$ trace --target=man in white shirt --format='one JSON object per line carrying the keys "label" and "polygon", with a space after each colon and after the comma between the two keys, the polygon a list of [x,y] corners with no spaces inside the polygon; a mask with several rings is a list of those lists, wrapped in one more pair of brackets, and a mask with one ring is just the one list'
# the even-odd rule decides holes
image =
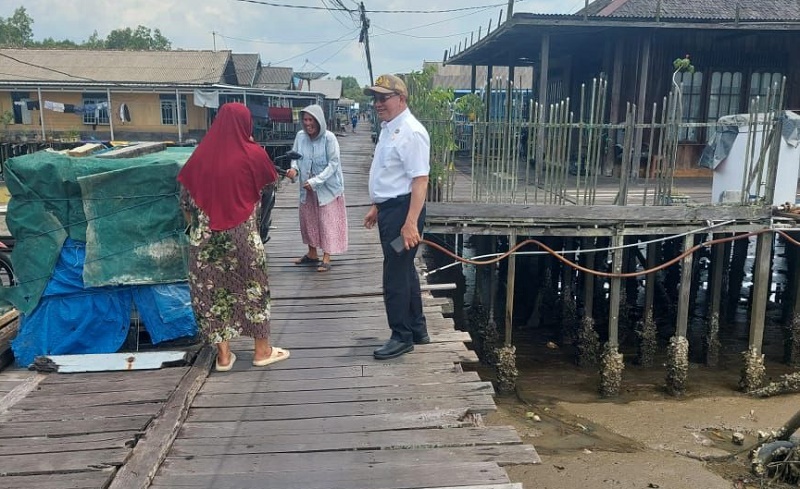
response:
{"label": "man in white shirt", "polygon": [[[389,340],[374,352],[374,357],[380,360],[393,358],[412,351],[415,344],[430,343],[422,307],[419,279],[414,262],[425,219],[425,205],[430,164],[430,142],[427,130],[411,113],[407,106],[408,91],[403,80],[393,74],[379,76],[374,85],[365,89],[364,93],[373,97],[375,110],[382,123],[369,175],[369,193],[373,204],[364,219],[365,228],[371,229],[377,223],[383,252],[383,293],[388,322],[392,332]],[[398,253],[390,243],[399,239]]]}

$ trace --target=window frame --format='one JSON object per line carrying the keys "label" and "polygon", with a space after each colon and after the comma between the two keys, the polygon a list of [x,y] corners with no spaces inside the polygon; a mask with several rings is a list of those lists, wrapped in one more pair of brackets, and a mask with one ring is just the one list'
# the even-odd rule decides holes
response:
{"label": "window frame", "polygon": [[110,113],[108,105],[108,96],[104,93],[82,93],[82,103],[85,109],[86,105],[97,105],[105,103],[106,106],[91,112],[84,111],[82,115],[82,121],[84,125],[110,125]]}
{"label": "window frame", "polygon": [[[161,125],[177,126],[176,119],[176,97],[173,95],[169,95],[161,94],[160,100]],[[188,117],[187,108],[186,95],[180,95],[180,124],[183,126],[187,125]],[[164,116],[169,115],[169,120]]]}

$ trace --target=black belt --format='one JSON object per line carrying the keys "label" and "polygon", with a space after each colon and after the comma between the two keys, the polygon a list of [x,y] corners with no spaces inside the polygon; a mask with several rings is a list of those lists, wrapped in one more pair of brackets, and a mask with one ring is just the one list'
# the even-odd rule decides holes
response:
{"label": "black belt", "polygon": [[411,196],[411,192],[407,194],[405,194],[392,198],[388,199],[383,202],[375,204],[379,209],[383,209],[399,205],[405,202],[410,200]]}

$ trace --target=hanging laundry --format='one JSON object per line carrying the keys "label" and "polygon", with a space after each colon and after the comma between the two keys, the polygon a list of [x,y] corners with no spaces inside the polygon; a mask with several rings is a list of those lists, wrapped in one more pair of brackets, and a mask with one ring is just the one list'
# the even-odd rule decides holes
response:
{"label": "hanging laundry", "polygon": [[23,102],[28,110],[39,110],[40,106],[39,101],[25,101],[27,102]]}
{"label": "hanging laundry", "polygon": [[121,122],[124,123],[129,123],[131,122],[131,118],[129,109],[126,103],[121,103],[119,113],[119,117]]}
{"label": "hanging laundry", "polygon": [[45,101],[44,104],[45,109],[46,109],[57,112],[64,112],[64,104],[62,103],[50,101]]}
{"label": "hanging laundry", "polygon": [[219,91],[210,91],[194,90],[193,95],[193,102],[195,106],[210,108],[219,108]]}
{"label": "hanging laundry", "polygon": [[269,107],[268,112],[269,118],[272,122],[283,123],[293,123],[292,109],[287,107]]}
{"label": "hanging laundry", "polygon": [[73,104],[64,104],[64,112],[67,113],[75,113],[75,105]]}

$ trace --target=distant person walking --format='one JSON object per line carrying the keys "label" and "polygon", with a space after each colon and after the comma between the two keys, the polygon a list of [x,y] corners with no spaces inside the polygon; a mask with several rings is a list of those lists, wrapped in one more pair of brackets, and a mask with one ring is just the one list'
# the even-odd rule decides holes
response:
{"label": "distant person walking", "polygon": [[[328,272],[331,267],[331,255],[344,253],[348,246],[348,236],[347,213],[344,195],[344,180],[340,160],[339,142],[333,132],[326,130],[326,122],[322,108],[317,104],[308,106],[301,111],[303,129],[297,133],[292,149],[301,154],[303,158],[291,162],[292,168],[287,172],[287,176],[293,179],[299,175],[301,184],[299,192],[299,216],[302,241],[308,248],[307,253],[294,261],[298,265],[310,264],[317,265],[317,272]],[[321,262],[319,256],[320,250],[323,254]]]}
{"label": "distant person walking", "polygon": [[358,115],[354,113],[351,118],[351,120],[352,132],[355,133],[357,124],[358,124]]}
{"label": "distant person walking", "polygon": [[177,178],[181,185],[180,202],[189,226],[189,282],[195,316],[207,341],[217,346],[216,371],[229,371],[238,357],[230,350],[229,341],[241,335],[254,337],[253,366],[264,366],[289,358],[289,351],[270,345],[270,293],[264,247],[259,236],[256,217],[263,188],[277,181],[276,169],[263,148],[252,140],[252,114],[243,104],[229,103],[223,105],[209,130],[179,173]]}
{"label": "distant person walking", "polygon": [[[376,359],[390,359],[412,351],[415,344],[423,344],[431,342],[423,312],[419,279],[414,263],[425,219],[425,203],[430,165],[430,142],[427,130],[411,113],[407,105],[408,92],[405,83],[395,75],[381,75],[374,85],[365,89],[364,94],[372,96],[378,117],[383,120],[369,175],[369,194],[373,204],[364,219],[364,226],[369,229],[377,224],[383,253],[383,296],[392,337],[373,353]],[[405,250],[396,252],[390,243],[400,236]]]}

